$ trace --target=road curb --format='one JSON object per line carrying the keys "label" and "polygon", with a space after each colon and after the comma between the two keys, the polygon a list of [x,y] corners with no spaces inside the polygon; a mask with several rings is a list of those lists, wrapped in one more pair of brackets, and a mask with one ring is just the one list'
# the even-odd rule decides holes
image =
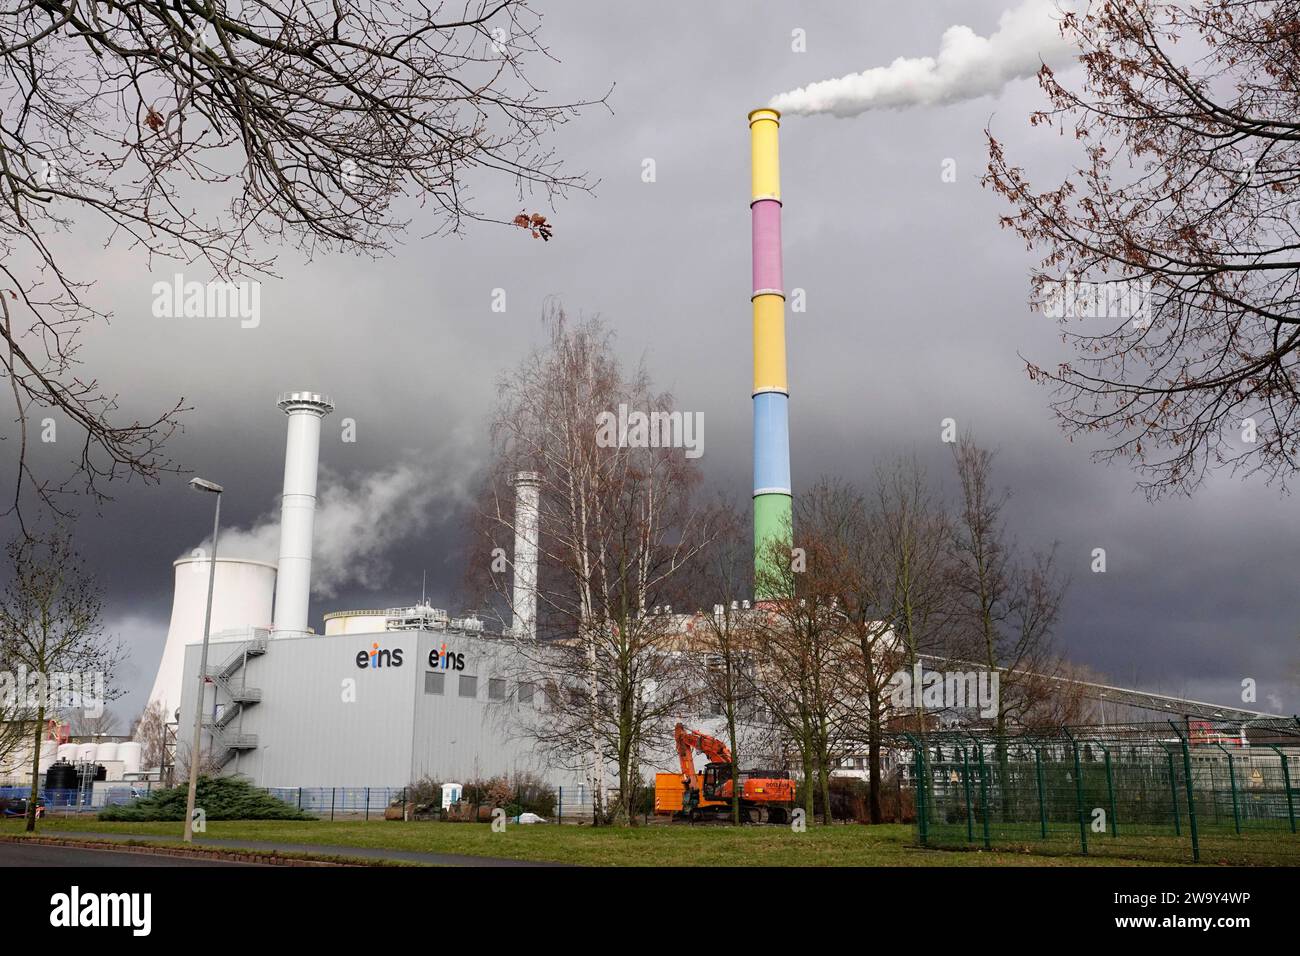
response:
{"label": "road curb", "polygon": [[278,866],[366,866],[383,865],[375,861],[360,858],[355,861],[326,860],[307,856],[287,856],[274,851],[235,850],[201,847],[186,848],[145,842],[103,841],[44,836],[24,836],[0,835],[0,843],[17,844],[29,844],[115,851],[132,853],[216,860]]}

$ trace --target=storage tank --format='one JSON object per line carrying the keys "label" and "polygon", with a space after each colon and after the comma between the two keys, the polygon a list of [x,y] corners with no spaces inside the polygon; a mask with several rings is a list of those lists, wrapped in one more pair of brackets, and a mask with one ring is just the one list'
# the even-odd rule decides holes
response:
{"label": "storage tank", "polygon": [[59,745],[55,741],[47,740],[42,743],[40,753],[40,766],[44,768],[49,766],[56,760]]}
{"label": "storage tank", "polygon": [[[181,690],[185,679],[197,679],[197,674],[183,675],[185,645],[202,642],[210,565],[210,558],[182,558],[174,562],[174,598],[170,624],[149,703],[162,702],[167,720],[173,720],[181,699]],[[210,633],[251,628],[270,628],[277,567],[269,562],[217,556]]]}
{"label": "storage tank", "polygon": [[138,742],[132,741],[119,744],[117,752],[118,758],[124,765],[123,770],[125,774],[135,774],[140,772],[142,768],[143,752],[143,745]]}
{"label": "storage tank", "polygon": [[324,615],[325,635],[330,636],[383,633],[387,628],[388,611],[384,610],[356,610],[335,612]]}
{"label": "storage tank", "polygon": [[58,746],[56,754],[57,759],[72,762],[77,759],[78,745],[70,743],[65,743]]}
{"label": "storage tank", "polygon": [[77,787],[78,777],[75,767],[66,761],[60,761],[51,765],[46,772],[45,787],[46,791],[61,790],[71,790]]}
{"label": "storage tank", "polygon": [[119,760],[119,744],[115,742],[105,742],[97,745],[95,757],[96,762],[101,763]]}
{"label": "storage tank", "polygon": [[81,762],[94,762],[97,749],[97,745],[93,743],[77,744],[76,759]]}

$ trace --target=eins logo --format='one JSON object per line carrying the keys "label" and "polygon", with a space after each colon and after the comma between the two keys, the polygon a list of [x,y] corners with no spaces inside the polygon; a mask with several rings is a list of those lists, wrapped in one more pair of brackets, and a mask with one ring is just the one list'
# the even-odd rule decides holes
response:
{"label": "eins logo", "polygon": [[430,651],[428,662],[430,668],[436,670],[440,669],[445,670],[449,669],[460,671],[464,670],[464,654],[448,650],[445,641],[440,648],[435,648]]}
{"label": "eins logo", "polygon": [[403,652],[401,648],[387,649],[381,649],[377,642],[372,644],[372,649],[368,652],[363,650],[356,653],[356,664],[359,669],[390,667],[400,667],[403,662]]}

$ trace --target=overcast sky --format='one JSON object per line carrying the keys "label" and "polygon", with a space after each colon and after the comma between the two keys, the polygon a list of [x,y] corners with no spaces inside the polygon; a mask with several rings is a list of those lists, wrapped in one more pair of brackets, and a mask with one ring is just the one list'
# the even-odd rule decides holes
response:
{"label": "overcast sky", "polygon": [[[412,493],[363,546],[356,564],[330,570],[331,598],[313,598],[312,613],[413,602],[426,569],[433,604],[449,604],[460,573],[459,523],[464,491],[482,458],[495,380],[538,340],[544,300],[554,295],[572,312],[600,314],[617,330],[620,351],[630,363],[644,357],[656,383],[706,420],[703,466],[712,483],[750,488],[751,370],[748,112],[779,92],[910,56],[934,54],[944,29],[959,22],[987,35],[1007,3],[964,0],[899,3],[632,3],[537,0],[544,40],[560,63],[536,63],[532,76],[557,99],[614,93],[551,140],[560,156],[601,181],[593,196],[578,195],[550,210],[556,237],[547,244],[500,226],[474,226],[461,238],[423,240],[419,213],[404,243],[386,261],[281,255],[281,280],[264,284],[260,327],[241,330],[237,321],[157,319],[150,312],[152,282],[171,273],[92,233],[74,236],[81,274],[97,276],[96,304],[115,313],[113,325],[88,333],[82,360],[133,412],[166,407],[182,394],[193,409],[169,451],[193,472],[224,483],[223,520],[246,530],[277,511],[286,421],[273,402],[282,389],[310,388],[329,392],[339,408],[325,423],[321,457],[334,489],[355,489],[378,474]],[[940,421],[948,416],[1000,451],[997,477],[1014,491],[1010,522],[1022,544],[1045,546],[1056,540],[1073,581],[1060,626],[1070,656],[1122,683],[1231,704],[1247,676],[1259,682],[1259,708],[1289,713],[1298,708],[1293,502],[1272,489],[1222,476],[1192,498],[1148,504],[1126,469],[1092,464],[1087,447],[1060,434],[1047,411],[1048,393],[1028,381],[1019,352],[1046,365],[1060,355],[1054,324],[1026,306],[1028,252],[996,223],[1001,201],[980,186],[988,122],[1015,159],[1045,179],[1077,159],[1074,140],[1030,130],[1026,116],[1043,102],[1034,80],[1017,80],[996,96],[906,111],[787,118],[781,133],[786,286],[806,289],[808,312],[788,317],[793,481],[797,490],[824,473],[867,481],[875,464],[914,450],[950,492],[949,449],[940,442]],[[172,561],[208,534],[211,500],[186,491],[186,474],[154,487],[120,486],[115,500],[77,525],[81,546],[108,590],[109,623],[132,647],[125,698],[112,708],[127,720],[143,706],[164,640],[171,601]],[[511,216],[521,204],[502,182],[476,197],[484,212]],[[357,420],[357,443],[339,441],[343,417]],[[1090,572],[1091,552],[1106,548],[1107,573]],[[507,290],[507,312],[490,311],[496,288]],[[806,53],[790,49],[794,29],[806,30]],[[656,182],[641,181],[646,158],[656,161]],[[947,159],[956,161],[956,182],[941,177]]]}

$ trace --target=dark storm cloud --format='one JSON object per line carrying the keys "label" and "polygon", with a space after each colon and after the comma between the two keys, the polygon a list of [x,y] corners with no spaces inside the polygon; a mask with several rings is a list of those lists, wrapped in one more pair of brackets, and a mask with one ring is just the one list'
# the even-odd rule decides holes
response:
{"label": "dark storm cloud", "polygon": [[[410,458],[436,463],[429,481],[446,484],[479,464],[496,378],[537,340],[543,302],[555,293],[572,312],[600,313],[612,324],[629,363],[644,355],[657,383],[707,420],[705,467],[711,481],[748,488],[750,464],[749,156],[745,113],[778,91],[932,50],[945,27],[959,22],[987,35],[1004,3],[657,5],[569,2],[542,2],[545,41],[561,62],[541,65],[535,78],[557,100],[601,93],[616,80],[612,115],[596,108],[554,137],[558,154],[602,180],[595,197],[576,195],[552,212],[556,238],[546,244],[504,227],[476,226],[460,239],[421,239],[420,217],[393,257],[378,261],[325,256],[306,264],[288,249],[262,295],[262,324],[152,318],[150,284],[176,271],[80,236],[81,261],[100,278],[98,294],[117,320],[89,337],[84,359],[100,378],[128,391],[130,412],[166,405],[182,394],[195,407],[170,451],[189,468],[228,486],[222,516],[245,529],[276,507],[283,459],[284,418],[272,405],[279,390],[308,387],[332,393],[339,410],[325,422],[322,462],[352,480]],[[1291,502],[1267,488],[1219,478],[1194,500],[1149,504],[1133,491],[1132,473],[1090,463],[1086,446],[1066,441],[1049,419],[1046,393],[1028,381],[1016,351],[1051,362],[1060,351],[1053,325],[1026,308],[1027,253],[997,226],[998,200],[979,187],[987,122],[1032,171],[1058,174],[1075,159],[1071,140],[1031,134],[1025,117],[1041,102],[1033,81],[1015,81],[999,98],[846,120],[791,117],[781,135],[787,287],[807,290],[807,312],[788,317],[793,473],[796,488],[825,473],[866,481],[880,462],[915,451],[951,492],[950,451],[939,442],[940,420],[949,416],[1001,451],[997,477],[1016,491],[1010,515],[1023,545],[1059,545],[1074,579],[1061,630],[1071,656],[1122,681],[1232,704],[1245,676],[1260,681],[1259,707],[1289,712],[1297,707]],[[123,716],[138,711],[153,676],[170,606],[172,559],[207,535],[210,504],[174,477],[159,487],[125,486],[100,517],[86,516],[77,531],[109,590],[111,616],[136,650]],[[448,604],[460,576],[461,532],[455,515],[440,513],[415,535],[396,535],[381,556],[391,570],[381,587],[342,583],[334,599],[312,601],[313,622],[329,609],[411,602],[426,568],[433,602]],[[537,207],[495,185],[478,193],[478,208],[497,217]],[[357,419],[357,443],[339,441],[341,418]],[[1107,573],[1090,572],[1091,552],[1106,548]],[[794,28],[806,30],[808,53],[790,51]],[[489,310],[494,289],[507,291],[506,313]],[[655,160],[657,182],[641,182],[645,158]],[[956,183],[940,177],[947,159],[956,162]]]}

